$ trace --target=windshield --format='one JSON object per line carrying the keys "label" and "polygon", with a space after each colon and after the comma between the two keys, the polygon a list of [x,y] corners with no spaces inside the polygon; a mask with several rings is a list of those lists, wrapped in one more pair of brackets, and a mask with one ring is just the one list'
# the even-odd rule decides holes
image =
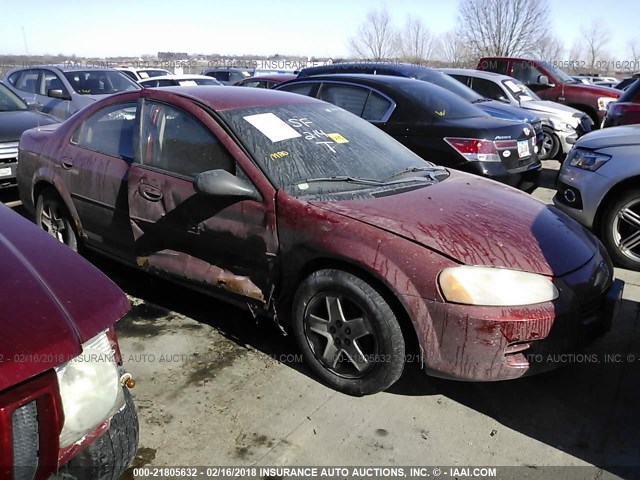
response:
{"label": "windshield", "polygon": [[[407,171],[413,178],[421,176],[410,172],[432,166],[371,124],[340,108],[327,104],[300,104],[249,108],[219,112],[245,146],[276,188],[282,188],[294,195],[341,192],[381,185],[392,178],[394,183],[402,180],[397,177],[398,172]],[[439,167],[434,167],[439,169],[439,175],[445,171]]]}
{"label": "windshield", "polygon": [[16,95],[11,91],[4,85],[0,84],[0,112],[15,111],[20,111],[27,110],[27,105]]}
{"label": "windshield", "polygon": [[64,72],[65,76],[71,85],[75,92],[84,95],[100,95],[113,94],[119,92],[136,90],[140,89],[140,86],[120,71],[98,70],[89,70],[87,71],[76,71]]}
{"label": "windshield", "polygon": [[528,87],[526,85],[515,79],[510,79],[508,80],[503,80],[502,82],[505,87],[509,90],[516,99],[522,102],[535,100],[537,101],[541,100],[539,96],[535,93]]}
{"label": "windshield", "polygon": [[[417,123],[422,121],[435,122],[439,122],[444,120],[469,118],[476,117],[485,117],[489,115],[475,105],[473,105],[458,95],[436,85],[418,80],[411,82],[403,82],[396,87],[407,95],[411,99],[414,106],[419,106],[419,112],[412,120]],[[448,76],[454,82],[463,86],[460,82]],[[418,111],[415,107],[413,111]]]}
{"label": "windshield", "polygon": [[423,70],[416,78],[439,86],[461,97],[469,102],[474,102],[478,100],[481,100],[485,97],[483,97],[473,90],[452,77],[436,70]]}
{"label": "windshield", "polygon": [[556,80],[560,81],[562,83],[579,83],[574,79],[566,73],[557,67],[553,66],[546,62],[540,62],[540,65],[549,71],[554,76]]}

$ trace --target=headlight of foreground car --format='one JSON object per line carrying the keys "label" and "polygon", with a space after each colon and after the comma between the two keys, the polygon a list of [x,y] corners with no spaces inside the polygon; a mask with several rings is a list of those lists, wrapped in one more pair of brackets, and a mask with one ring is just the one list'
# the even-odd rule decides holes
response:
{"label": "headlight of foreground car", "polygon": [[608,106],[610,102],[616,101],[616,99],[612,97],[599,97],[597,101],[598,106],[599,110],[606,111]]}
{"label": "headlight of foreground car", "polygon": [[446,300],[450,302],[472,305],[485,306],[514,306],[534,304],[553,300],[558,297],[558,291],[551,281],[546,277],[536,274],[507,269],[477,266],[460,266],[443,269],[439,277],[440,286]]}
{"label": "headlight of foreground car", "polygon": [[574,148],[570,153],[568,160],[570,166],[576,167],[584,170],[595,171],[599,168],[612,157],[609,155],[598,153],[591,151],[578,148]]}
{"label": "headlight of foreground car", "polygon": [[64,424],[60,437],[60,447],[64,448],[80,440],[117,411],[124,403],[124,398],[120,384],[118,366],[115,360],[115,355],[105,331],[99,334],[83,344],[83,353],[68,362],[56,368],[64,415]]}

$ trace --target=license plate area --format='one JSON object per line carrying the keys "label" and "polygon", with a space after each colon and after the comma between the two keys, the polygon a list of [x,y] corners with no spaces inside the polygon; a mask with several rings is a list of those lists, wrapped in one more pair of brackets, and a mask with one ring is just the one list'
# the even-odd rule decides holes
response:
{"label": "license plate area", "polygon": [[528,140],[522,140],[517,142],[517,144],[518,154],[519,158],[527,157],[531,155],[530,149],[529,142]]}
{"label": "license plate area", "polygon": [[13,176],[12,173],[12,168],[10,167],[4,167],[0,168],[0,178],[9,177]]}

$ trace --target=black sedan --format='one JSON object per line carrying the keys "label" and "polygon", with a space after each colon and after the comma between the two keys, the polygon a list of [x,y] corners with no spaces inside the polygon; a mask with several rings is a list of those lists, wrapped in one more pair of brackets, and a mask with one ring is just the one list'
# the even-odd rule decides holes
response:
{"label": "black sedan", "polygon": [[530,125],[492,117],[478,108],[439,86],[409,78],[378,75],[356,74],[315,76],[286,82],[274,88],[318,98],[338,106],[371,122],[426,160],[445,166],[485,176],[528,191],[537,187],[536,180],[541,164],[535,152],[535,133]]}
{"label": "black sedan", "polygon": [[35,127],[59,122],[54,118],[36,111],[30,111],[26,104],[0,81],[0,189],[15,185],[16,170],[19,138],[24,131]]}

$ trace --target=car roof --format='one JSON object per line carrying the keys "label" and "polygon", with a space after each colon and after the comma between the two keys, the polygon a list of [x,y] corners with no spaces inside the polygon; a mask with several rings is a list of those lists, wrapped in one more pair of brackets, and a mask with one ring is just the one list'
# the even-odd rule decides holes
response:
{"label": "car roof", "polygon": [[140,80],[140,82],[151,81],[151,80],[155,81],[160,80],[174,80],[178,81],[183,80],[197,79],[212,80],[216,80],[209,76],[196,74],[172,74],[170,75],[156,76],[143,79]]}
{"label": "car roof", "polygon": [[478,78],[482,78],[499,81],[502,80],[513,80],[513,78],[509,76],[498,73],[488,71],[484,71],[472,69],[452,68],[441,68],[440,71],[444,73],[453,75],[457,73],[463,75],[465,75]]}
{"label": "car roof", "polygon": [[[401,73],[406,76],[410,76],[415,73],[426,70],[435,70],[428,67],[414,64],[399,62],[354,62],[350,63],[340,63],[322,66],[304,68],[300,73],[301,76],[318,76],[313,73],[317,71],[319,72],[343,68],[348,69],[358,68],[365,69],[385,69]],[[323,73],[318,74],[322,75]]]}
{"label": "car roof", "polygon": [[248,77],[244,79],[240,80],[240,82],[257,81],[265,81],[280,80],[283,82],[291,80],[297,78],[297,74],[268,74],[266,75],[261,75]]}
{"label": "car roof", "polygon": [[405,85],[410,82],[414,82],[418,81],[427,85],[436,86],[436,85],[429,82],[425,82],[417,79],[400,76],[373,74],[359,73],[360,74],[350,73],[346,73],[344,74],[329,74],[315,75],[301,78],[291,81],[296,83],[306,81],[317,81],[328,80],[348,82],[354,82],[372,85],[383,85],[391,87]]}
{"label": "car roof", "polygon": [[269,89],[247,88],[205,88],[199,86],[166,87],[146,89],[148,91],[154,91],[173,94],[191,99],[204,104],[216,111],[222,111],[256,107],[286,105],[311,104],[325,104],[320,100],[303,95]]}

